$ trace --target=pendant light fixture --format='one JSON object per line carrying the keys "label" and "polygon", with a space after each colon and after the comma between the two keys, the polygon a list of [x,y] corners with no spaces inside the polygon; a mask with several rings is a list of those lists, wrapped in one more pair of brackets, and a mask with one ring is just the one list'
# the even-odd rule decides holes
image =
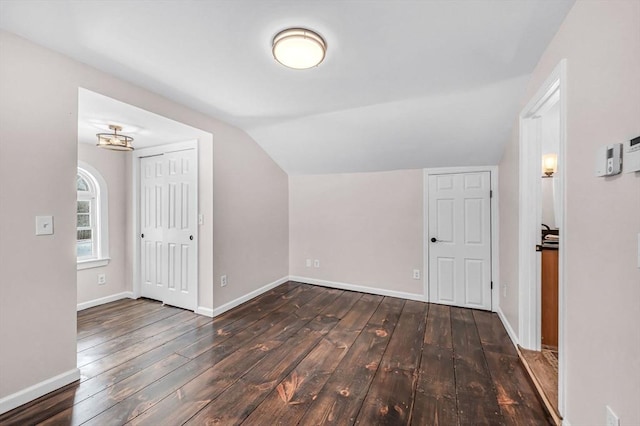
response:
{"label": "pendant light fixture", "polygon": [[129,136],[116,133],[122,130],[122,127],[117,125],[109,125],[109,129],[111,129],[114,133],[98,133],[97,135],[98,141],[97,146],[107,149],[123,151],[130,151],[135,150],[131,144],[133,138]]}
{"label": "pendant light fixture", "polygon": [[275,59],[284,66],[294,69],[306,69],[314,67],[318,65],[324,60],[326,52],[326,44],[323,38],[316,33],[310,30],[302,28],[290,28],[280,32],[273,38],[272,52]]}

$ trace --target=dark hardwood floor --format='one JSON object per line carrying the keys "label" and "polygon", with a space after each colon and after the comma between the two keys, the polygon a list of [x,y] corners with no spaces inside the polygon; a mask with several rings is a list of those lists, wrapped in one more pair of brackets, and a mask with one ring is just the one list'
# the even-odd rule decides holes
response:
{"label": "dark hardwood floor", "polygon": [[78,362],[82,380],[0,416],[0,424],[178,425],[182,424],[307,425],[334,424],[387,425],[544,425],[551,424],[524,372],[513,347],[496,314],[332,289],[288,282],[214,319],[146,300],[123,300],[78,312]]}

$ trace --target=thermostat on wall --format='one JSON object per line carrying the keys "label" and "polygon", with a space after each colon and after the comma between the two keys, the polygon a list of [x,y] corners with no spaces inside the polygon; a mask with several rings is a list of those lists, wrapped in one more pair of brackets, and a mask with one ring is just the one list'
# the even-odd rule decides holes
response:
{"label": "thermostat on wall", "polygon": [[622,155],[622,143],[615,143],[617,144],[607,145],[598,149],[596,161],[596,176],[609,176],[618,174],[621,172],[622,160],[621,153]]}
{"label": "thermostat on wall", "polygon": [[640,171],[640,136],[629,141],[624,143],[624,172],[628,173]]}

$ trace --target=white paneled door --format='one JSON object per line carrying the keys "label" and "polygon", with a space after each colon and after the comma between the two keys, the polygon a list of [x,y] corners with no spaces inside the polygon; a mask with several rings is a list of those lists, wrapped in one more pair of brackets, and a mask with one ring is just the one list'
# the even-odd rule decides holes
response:
{"label": "white paneled door", "polygon": [[141,286],[141,296],[161,301],[166,304],[192,310],[195,310],[197,302],[197,257],[196,253],[197,209],[197,157],[195,149],[190,149],[149,157],[140,158],[140,196]]}
{"label": "white paneled door", "polygon": [[141,296],[163,301],[166,290],[162,267],[165,262],[163,258],[163,240],[164,236],[163,213],[163,202],[166,197],[164,181],[165,177],[165,170],[164,155],[140,158],[140,197],[141,265]]}
{"label": "white paneled door", "polygon": [[490,200],[490,172],[475,172],[468,173],[430,175],[428,181],[428,212],[429,290],[431,302],[464,307],[491,310],[491,231]]}

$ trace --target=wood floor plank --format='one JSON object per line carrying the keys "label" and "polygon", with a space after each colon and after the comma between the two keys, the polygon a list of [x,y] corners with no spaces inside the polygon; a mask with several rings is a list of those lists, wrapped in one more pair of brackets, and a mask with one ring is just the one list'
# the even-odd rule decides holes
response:
{"label": "wood floor plank", "polygon": [[81,310],[77,311],[77,317],[78,321],[89,316],[91,316],[109,309],[113,309],[117,307],[128,306],[134,303],[138,303],[141,301],[138,299],[131,299],[123,298],[118,300],[86,309]]}
{"label": "wood floor plank", "polygon": [[[319,295],[320,291],[316,288],[308,286],[300,286],[285,295],[283,300],[280,296],[269,306],[267,311],[256,309],[240,318],[227,323],[219,321],[213,324],[216,328],[216,333],[212,336],[203,338],[180,350],[179,354],[189,358],[194,358],[205,352],[209,351],[215,347],[219,354],[230,353],[255,336],[264,332],[280,321],[287,317],[290,313],[295,312],[298,308]],[[229,341],[233,336],[233,342]]]}
{"label": "wood floor plank", "polygon": [[444,425],[491,424],[521,425],[550,423],[508,342],[506,333],[496,314],[288,282],[212,319],[147,300],[121,300],[78,312],[78,347],[81,380],[0,416],[0,425],[62,424],[117,425],[126,424],[242,424],[251,425],[381,424]]}
{"label": "wood floor plank", "polygon": [[558,413],[558,373],[552,366],[549,361],[542,352],[523,349],[521,347],[521,351],[528,365],[539,384],[540,384],[541,390],[549,401],[553,409]]}
{"label": "wood floor plank", "polygon": [[149,325],[182,312],[182,309],[167,307],[152,312],[145,315],[141,315],[127,321],[123,321],[116,324],[109,325],[99,332],[95,333],[83,338],[78,338],[77,343],[77,351],[80,352],[96,346],[112,339],[127,335],[132,332]]}
{"label": "wood floor plank", "polygon": [[107,319],[111,317],[119,315],[122,311],[128,311],[137,306],[139,307],[147,305],[161,305],[161,302],[152,302],[148,299],[126,299],[126,298],[91,308],[78,311],[77,316],[77,322],[80,323],[91,321],[97,318]]}
{"label": "wood floor plank", "polygon": [[411,424],[417,426],[429,425],[440,426],[449,426],[458,424],[456,396],[456,381],[454,369],[453,349],[436,345],[424,345],[411,418]]}
{"label": "wood floor plank", "polygon": [[497,393],[497,399],[506,422],[510,424],[523,425],[536,425],[547,424],[549,420],[529,383],[528,379],[518,357],[492,352],[485,352]]}
{"label": "wood floor plank", "polygon": [[449,306],[434,304],[430,304],[425,331],[424,345],[436,345],[445,348],[452,349],[451,333],[450,308]]}
{"label": "wood floor plank", "polygon": [[165,358],[141,372],[133,375],[115,385],[96,394],[92,397],[84,400],[39,424],[44,425],[79,425],[91,419],[142,389],[146,387],[190,361],[190,360],[177,354],[173,354]]}
{"label": "wood floor plank", "polygon": [[460,424],[503,424],[504,420],[497,402],[497,398],[490,375],[471,309],[451,308],[452,338],[454,353],[454,366],[455,372],[458,415]]}
{"label": "wood floor plank", "polygon": [[194,328],[165,344],[150,350],[136,357],[126,360],[114,367],[102,373],[83,381],[79,384],[75,393],[75,401],[79,402],[96,394],[101,391],[118,383],[139,372],[143,371],[152,365],[178,352],[180,348],[202,335],[213,334],[213,327],[203,326]]}
{"label": "wood floor plank", "polygon": [[172,340],[194,329],[211,323],[211,319],[199,316],[192,316],[192,318],[188,319],[168,330],[137,343],[99,359],[97,361],[84,365],[82,369],[82,380],[88,379],[117,366],[128,360],[135,358],[153,349],[168,343]]}
{"label": "wood floor plank", "polygon": [[340,320],[362,295],[351,292],[345,292],[334,302],[322,309],[320,314],[311,321],[302,329],[280,346],[261,360],[257,368],[253,368],[205,407],[187,423],[192,425],[211,424],[240,424],[255,408],[313,348]]}
{"label": "wood floor plank", "polygon": [[[329,318],[323,323],[323,329],[314,329],[309,325],[298,331],[295,336],[287,340],[287,343],[295,344],[295,350],[291,350],[289,347],[281,346],[260,362],[259,368],[254,368],[247,374],[226,389],[224,393],[212,401],[185,424],[191,425],[214,424],[238,424],[243,421],[271,390],[288,374],[292,367],[298,363],[339,320],[335,318]],[[142,423],[154,426],[157,422]]]}
{"label": "wood floor plank", "polygon": [[[41,405],[48,414],[52,415],[88,398],[105,389],[148,367],[158,361],[174,353],[205,336],[211,336],[214,332],[213,328],[205,325],[200,325],[171,341],[131,359],[112,359],[113,357],[101,360],[82,369],[82,382],[77,385],[71,385],[59,391],[63,394],[52,397],[52,411],[47,408],[48,398],[41,398]],[[299,286],[299,283],[287,283],[286,285],[280,286],[272,291],[279,295]],[[143,303],[153,306],[162,306],[158,303],[143,299]],[[129,300],[125,300],[133,306],[139,304],[139,301]],[[120,309],[125,301],[113,302],[118,304]],[[9,418],[10,413],[5,413],[1,418]],[[17,424],[24,424],[23,420],[18,420]],[[308,286],[307,291],[313,288]],[[233,315],[234,318],[242,315]],[[317,289],[315,295],[320,293]],[[116,366],[116,362],[122,362]],[[239,310],[235,309],[230,312]],[[174,308],[164,307],[168,309]]]}
{"label": "wood floor plank", "polygon": [[148,409],[173,392],[211,368],[211,360],[206,352],[200,356],[190,361],[154,382],[148,386],[138,391],[84,423],[86,425],[98,426],[111,425],[123,425]]}
{"label": "wood floor plank", "polygon": [[363,403],[356,420],[356,424],[365,425],[404,425],[409,424],[413,402],[415,387],[422,350],[428,306],[424,303],[412,301],[407,301],[403,309],[379,367],[371,384],[370,389]]}
{"label": "wood floor plank", "polygon": [[122,308],[112,312],[108,315],[100,315],[95,318],[77,323],[77,337],[81,339],[108,329],[111,329],[118,324],[130,320],[134,320],[148,314],[162,310],[163,307],[161,303],[155,301],[147,303],[138,302],[129,306],[123,306]]}
{"label": "wood floor plank", "polygon": [[299,424],[352,424],[356,418],[384,352],[395,329],[398,318],[405,301],[393,298],[385,297],[372,317],[318,395],[301,420]]}
{"label": "wood floor plank", "polygon": [[289,375],[280,382],[248,417],[242,425],[262,426],[267,418],[273,425],[292,425],[298,423],[334,370],[368,322],[382,300],[382,296],[364,295],[342,319],[294,369]]}
{"label": "wood floor plank", "polygon": [[82,367],[93,362],[144,341],[147,341],[159,336],[163,333],[174,328],[185,321],[193,320],[193,313],[188,311],[180,310],[177,313],[161,320],[157,321],[116,338],[111,339],[100,344],[79,352],[77,356],[77,363],[78,367]]}
{"label": "wood floor plank", "polygon": [[[44,417],[40,414],[32,414],[28,412],[19,418],[15,424],[21,425],[28,424],[34,424],[58,413],[83,401],[139,372],[143,372],[152,365],[170,356],[186,344],[195,339],[203,333],[212,332],[212,328],[201,326],[182,335],[166,344],[151,350],[137,357],[124,361],[120,364],[96,376],[89,378],[84,377],[86,372],[82,372],[84,379],[80,383],[69,385],[52,394],[50,398],[44,398],[39,408],[44,412]],[[0,415],[0,424],[4,425],[3,421]],[[32,419],[41,419],[36,421]]]}
{"label": "wood floor plank", "polygon": [[[188,419],[222,393],[250,370],[259,365],[261,360],[284,343],[306,325],[322,310],[331,304],[343,292],[336,290],[321,292],[306,303],[297,305],[298,301],[294,298],[292,306],[298,306],[297,310],[278,323],[272,325],[270,329],[254,337],[249,344],[242,345],[239,349],[220,360],[209,358],[212,366],[201,374],[170,393],[164,398],[148,405],[144,411],[149,411],[140,419],[140,423],[151,424],[157,424],[161,420],[174,424],[180,424]],[[131,421],[143,412],[130,412],[127,421]]]}
{"label": "wood floor plank", "polygon": [[74,392],[75,384],[70,384],[56,391],[50,393],[36,400],[1,415],[0,416],[0,425],[5,426],[15,426],[34,425],[49,418],[57,413],[63,408],[72,406],[74,401]]}
{"label": "wood floor plank", "polygon": [[517,352],[503,325],[501,323],[496,313],[484,311],[474,310],[473,315],[478,331],[482,346],[485,352],[494,352],[511,356],[517,356]]}

